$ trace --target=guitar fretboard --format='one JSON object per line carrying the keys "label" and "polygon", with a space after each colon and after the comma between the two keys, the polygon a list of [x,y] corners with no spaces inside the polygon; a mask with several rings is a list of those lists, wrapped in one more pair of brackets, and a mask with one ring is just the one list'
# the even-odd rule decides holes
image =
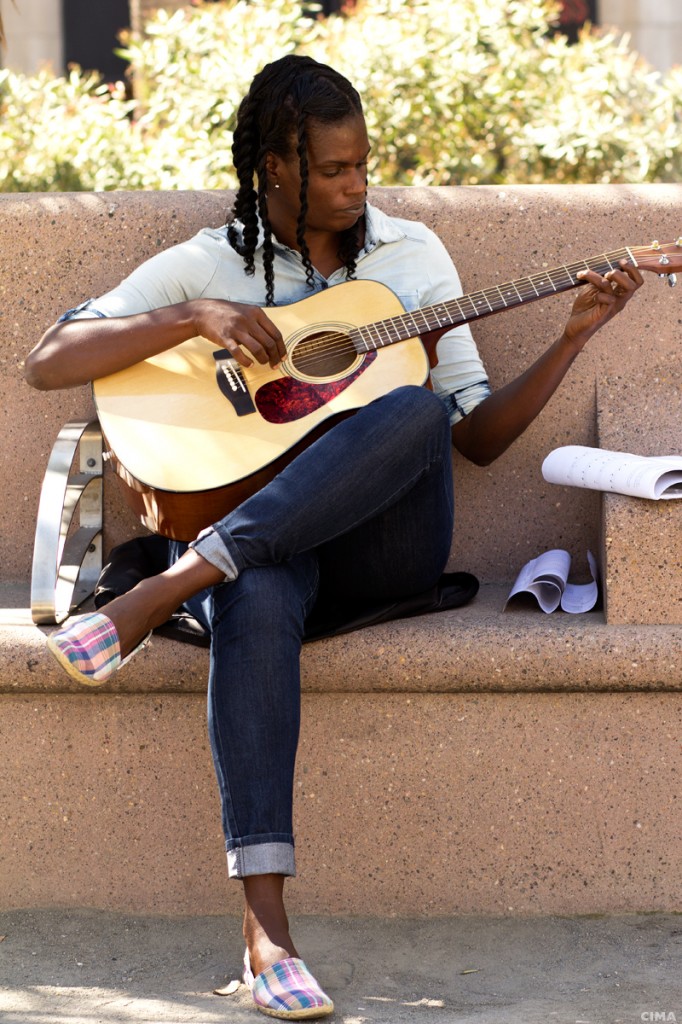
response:
{"label": "guitar fretboard", "polygon": [[413,337],[439,330],[447,329],[579,286],[585,283],[577,276],[580,271],[593,270],[601,274],[617,268],[622,259],[637,265],[630,249],[623,249],[549,270],[440,303],[353,329],[350,333],[354,346],[358,352],[368,352]]}

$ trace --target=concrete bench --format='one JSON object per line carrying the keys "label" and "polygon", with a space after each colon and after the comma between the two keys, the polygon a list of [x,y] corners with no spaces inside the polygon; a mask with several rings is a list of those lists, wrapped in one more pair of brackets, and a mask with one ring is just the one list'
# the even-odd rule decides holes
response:
{"label": "concrete bench", "polygon": [[[305,646],[303,722],[295,812],[300,878],[289,883],[290,905],[297,913],[506,914],[680,910],[682,902],[675,849],[681,827],[678,790],[682,675],[682,508],[678,502],[647,502],[545,484],[539,471],[543,457],[561,443],[593,444],[648,453],[680,449],[682,366],[680,295],[650,275],[624,317],[604,329],[583,354],[546,411],[509,453],[488,469],[476,468],[455,457],[457,516],[451,567],[476,573],[482,584],[478,597],[462,609],[387,624]],[[93,417],[89,388],[39,395],[22,382],[22,360],[48,324],[70,306],[113,285],[145,257],[225,218],[232,198],[223,192],[0,195],[0,368],[3,384],[0,622],[0,753],[4,783],[0,795],[0,907],[76,906],[140,912],[205,914],[239,907],[239,887],[227,885],[217,800],[204,726],[207,651],[159,637],[102,691],[84,692],[53,665],[29,610],[29,587],[40,486],[54,441],[64,423]],[[455,258],[467,293],[619,248],[680,235],[681,186],[617,186],[375,189],[372,200],[391,213],[425,221],[437,231]],[[567,548],[580,568],[588,548],[601,555],[606,608],[576,617],[525,606],[502,610],[511,582],[527,559],[554,546]],[[473,327],[494,387],[522,370],[557,334],[573,299],[564,294],[483,320]],[[141,531],[105,469],[103,550]]]}

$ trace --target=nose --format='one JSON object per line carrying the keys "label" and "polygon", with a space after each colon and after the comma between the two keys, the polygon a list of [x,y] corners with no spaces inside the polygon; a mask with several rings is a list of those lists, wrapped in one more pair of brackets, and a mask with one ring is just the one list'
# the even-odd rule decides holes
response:
{"label": "nose", "polygon": [[353,168],[347,183],[347,193],[352,196],[357,195],[365,196],[367,188],[367,167],[363,165]]}

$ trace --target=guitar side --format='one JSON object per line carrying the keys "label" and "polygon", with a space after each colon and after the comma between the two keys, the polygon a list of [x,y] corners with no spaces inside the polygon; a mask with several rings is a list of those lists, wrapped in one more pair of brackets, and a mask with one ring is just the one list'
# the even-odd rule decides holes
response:
{"label": "guitar side", "polygon": [[257,365],[239,370],[256,410],[240,416],[217,384],[215,354],[223,351],[203,338],[194,338],[120,372],[93,382],[96,409],[111,453],[111,461],[123,483],[128,503],[150,529],[176,539],[189,539],[260,488],[337,419],[405,383],[424,384],[428,375],[428,358],[418,337],[364,356],[353,353],[347,360],[308,364],[297,358],[312,338],[339,338],[349,330],[404,311],[394,292],[377,282],[355,281],[316,294],[290,306],[268,308],[266,312],[283,334],[289,355],[280,368]]}

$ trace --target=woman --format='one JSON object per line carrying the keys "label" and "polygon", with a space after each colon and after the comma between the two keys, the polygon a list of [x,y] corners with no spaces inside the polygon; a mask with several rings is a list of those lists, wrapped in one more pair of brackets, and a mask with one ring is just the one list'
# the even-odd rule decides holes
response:
{"label": "woman", "polygon": [[[449,444],[478,464],[489,464],[518,437],[544,406],[591,335],[623,307],[642,282],[638,270],[626,265],[602,277],[590,270],[563,333],[523,375],[493,395],[468,327],[453,330],[440,339],[431,390],[410,386],[398,388],[334,426],[293,461],[277,478],[179,552],[170,568],[107,605],[106,612],[85,616],[49,639],[50,648],[69,673],[91,686],[107,680],[153,629],[186,603],[210,630],[209,729],[221,798],[229,874],[243,882],[245,901],[246,976],[257,1008],[272,1016],[295,1019],[329,1014],[334,1007],[298,956],[290,933],[283,898],[284,878],[295,873],[292,826],[293,775],[299,724],[299,655],[307,621],[327,609],[408,597],[433,587],[447,563],[454,517]],[[289,303],[350,278],[376,279],[391,287],[410,309],[461,295],[458,276],[442,245],[425,226],[387,217],[366,202],[366,167],[370,148],[359,95],[339,73],[306,57],[288,56],[263,68],[240,106],[232,150],[239,183],[231,224],[221,231],[208,230],[145,263],[115,290],[72,311],[49,329],[26,361],[27,382],[40,389],[77,386],[124,368],[199,334],[227,350],[242,364],[278,364],[286,354],[282,335],[261,307]]]}

